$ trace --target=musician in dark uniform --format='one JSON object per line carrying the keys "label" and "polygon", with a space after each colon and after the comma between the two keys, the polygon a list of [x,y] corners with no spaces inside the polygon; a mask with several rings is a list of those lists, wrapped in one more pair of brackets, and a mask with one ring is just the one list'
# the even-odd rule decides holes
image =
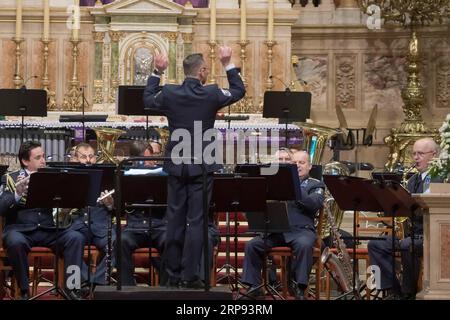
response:
{"label": "musician in dark uniform", "polygon": [[[44,208],[25,209],[28,184],[27,177],[46,165],[44,152],[39,142],[27,141],[20,146],[18,156],[22,169],[16,172],[2,176],[3,191],[0,196],[0,214],[6,219],[3,237],[3,243],[17,279],[21,298],[26,300],[29,294],[28,265],[28,253],[32,247],[39,246],[55,249],[56,241],[59,249],[64,257],[66,271],[68,266],[76,265],[81,267],[84,241],[84,236],[74,231],[65,231],[60,234],[58,240],[55,231],[52,209]],[[70,298],[79,299],[79,291],[67,291]]]}
{"label": "musician in dark uniform", "polygon": [[[171,138],[167,145],[165,153],[172,160],[164,162],[164,170],[169,174],[168,181],[168,208],[167,212],[168,222],[166,240],[165,257],[167,270],[170,277],[169,284],[175,286],[181,281],[183,286],[191,288],[202,288],[204,283],[199,279],[198,268],[200,263],[203,241],[203,211],[202,168],[201,163],[205,163],[206,171],[211,173],[221,168],[215,159],[202,159],[205,148],[211,144],[211,140],[203,142],[203,133],[210,132],[214,127],[215,118],[218,110],[241,99],[245,93],[245,88],[238,70],[231,62],[231,48],[221,47],[219,51],[219,58],[226,71],[230,88],[226,90],[214,85],[205,85],[208,74],[208,68],[202,54],[191,54],[183,60],[183,67],[186,78],[181,85],[171,85],[159,86],[160,77],[168,64],[167,57],[159,55],[155,56],[156,71],[149,77],[147,86],[144,92],[144,102],[146,108],[159,110],[167,116]],[[207,176],[207,186],[208,204],[210,199],[212,188],[212,176]],[[193,155],[196,159],[193,165],[190,159]],[[183,157],[184,159],[173,159]]]}
{"label": "musician in dark uniform", "polygon": [[[85,238],[85,244],[93,245],[101,252],[100,261],[96,266],[95,272],[90,278],[90,282],[95,285],[106,285],[106,258],[108,241],[107,236],[108,226],[113,210],[113,200],[111,195],[100,201],[97,205],[89,207],[89,214],[87,208],[72,211],[71,216],[72,221],[68,230],[80,232]],[[87,143],[79,143],[74,150],[74,155],[71,159],[72,162],[79,162],[80,164],[91,165],[96,164],[96,154],[94,148]],[[82,273],[83,280],[88,280],[87,276],[88,268],[86,264],[83,264]],[[104,195],[108,190],[101,192],[100,197]],[[112,243],[114,243],[114,227],[113,230]],[[90,217],[90,227],[88,224],[88,214]]]}
{"label": "musician in dark uniform", "polygon": [[257,296],[262,294],[261,290],[255,290],[261,283],[261,273],[263,266],[265,249],[277,246],[290,246],[294,253],[291,269],[293,273],[293,277],[298,286],[295,289],[295,294],[297,299],[303,299],[309,280],[309,276],[313,263],[313,248],[317,237],[314,225],[314,219],[318,210],[322,207],[324,199],[324,193],[325,185],[320,181],[308,176],[312,166],[310,162],[308,153],[304,151],[298,151],[291,155],[292,162],[297,163],[301,186],[301,201],[288,201],[287,205],[290,228],[289,232],[269,234],[265,242],[262,236],[258,236],[246,243],[244,260],[242,281],[250,286],[248,292],[250,296]]}
{"label": "musician in dark uniform", "polygon": [[[419,209],[415,214],[413,234],[414,232],[414,249],[415,253],[413,258],[411,247],[413,242],[410,234],[400,241],[396,240],[396,247],[400,249],[403,274],[401,288],[397,277],[393,285],[392,268],[392,237],[387,237],[382,240],[371,240],[368,244],[368,251],[371,265],[379,266],[381,274],[381,282],[379,286],[381,290],[386,290],[389,298],[396,299],[401,298],[410,299],[414,299],[416,294],[418,278],[420,271],[420,257],[423,253],[423,225],[422,214]],[[439,178],[435,179],[431,179],[429,173],[429,162],[438,155],[438,146],[432,138],[424,138],[416,141],[413,147],[413,157],[416,168],[418,172],[411,177],[408,181],[407,188],[410,193],[421,193],[428,192],[429,182],[443,182]]]}
{"label": "musician in dark uniform", "polygon": [[[139,248],[152,247],[157,249],[161,256],[163,252],[167,222],[165,216],[166,208],[157,207],[152,209],[151,213],[146,210],[132,210],[126,212],[127,223],[121,235],[122,239],[121,252],[122,258],[121,277],[123,285],[128,286],[136,285],[134,277],[134,273],[133,252]],[[156,142],[147,143],[143,141],[133,141],[130,147],[130,156],[146,156],[159,155],[161,152],[161,145]],[[161,258],[152,258],[151,263],[158,270],[160,277],[160,283],[163,284],[167,282],[167,275],[165,271],[161,269]],[[147,169],[157,169],[162,168],[153,162],[147,161],[145,163],[138,165],[138,168]]]}

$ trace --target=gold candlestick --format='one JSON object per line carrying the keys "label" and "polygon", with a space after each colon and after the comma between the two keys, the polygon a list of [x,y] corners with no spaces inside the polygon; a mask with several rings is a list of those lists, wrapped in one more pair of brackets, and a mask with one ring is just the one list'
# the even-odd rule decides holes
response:
{"label": "gold candlestick", "polygon": [[15,43],[15,58],[16,56],[15,65],[15,71],[13,81],[15,88],[18,89],[22,86],[23,82],[23,77],[20,76],[20,68],[21,48],[21,43],[25,41],[24,40],[23,38],[12,38]]}
{"label": "gold candlestick", "polygon": [[81,109],[82,105],[82,96],[79,84],[77,68],[78,52],[78,46],[81,41],[75,38],[71,38],[70,42],[72,43],[73,71],[72,78],[70,82],[70,87],[69,91],[65,94],[63,102],[63,110],[72,111],[77,111]]}
{"label": "gold candlestick", "polygon": [[43,69],[42,84],[43,88],[47,93],[47,109],[51,111],[57,110],[55,96],[55,92],[50,90],[50,84],[48,72],[48,64],[49,50],[49,46],[50,40],[42,38],[41,41],[43,44],[43,59],[44,65]]}
{"label": "gold candlestick", "polygon": [[273,53],[273,48],[276,44],[276,41],[270,40],[266,41],[265,40],[265,44],[267,45],[267,49],[268,69],[268,74],[266,82],[266,87],[267,91],[271,91],[273,87],[272,73]]}
{"label": "gold candlestick", "polygon": [[[240,45],[241,72],[241,77],[247,92],[248,84],[246,77],[246,46],[251,42],[247,40],[241,40],[237,43]],[[238,102],[234,104],[232,110],[239,113],[252,113],[253,109],[252,97],[246,94],[243,99],[239,100]]]}
{"label": "gold candlestick", "polygon": [[216,74],[215,69],[216,61],[215,63],[216,53],[216,48],[217,44],[216,40],[212,40],[208,42],[208,43],[210,47],[210,66],[209,83],[211,84],[215,84],[216,82]]}

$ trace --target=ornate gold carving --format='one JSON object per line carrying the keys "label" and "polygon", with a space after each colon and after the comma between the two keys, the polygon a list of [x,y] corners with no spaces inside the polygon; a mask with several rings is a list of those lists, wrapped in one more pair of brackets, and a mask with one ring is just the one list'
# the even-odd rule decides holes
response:
{"label": "ornate gold carving", "polygon": [[103,103],[103,80],[95,80],[94,83],[94,95],[93,99],[94,103],[98,104]]}
{"label": "ornate gold carving", "polygon": [[103,32],[97,32],[93,31],[92,34],[93,34],[93,38],[95,42],[102,42],[104,41],[105,33]]}
{"label": "ornate gold carving", "polygon": [[447,56],[440,58],[437,68],[436,91],[436,108],[447,108],[450,104],[450,60]]}
{"label": "ornate gold carving", "polygon": [[355,56],[336,56],[336,86],[335,103],[343,108],[355,108],[355,98],[356,84],[354,63],[355,61]]}
{"label": "ornate gold carving", "polygon": [[216,53],[215,49],[216,51],[217,42],[215,41],[208,41],[208,43],[210,47],[210,54],[209,52],[210,60],[210,68],[209,83],[212,84],[216,83],[216,76],[215,69],[216,61],[215,63]]}
{"label": "ornate gold carving", "polygon": [[181,36],[182,34],[182,38],[184,42],[185,43],[192,43],[193,41],[193,33],[182,33]]}
{"label": "ornate gold carving", "polygon": [[271,91],[273,87],[272,73],[273,55],[273,46],[277,45],[276,44],[276,41],[268,40],[270,41],[265,41],[265,43],[267,47],[267,51],[268,69],[268,73],[266,83],[266,87],[267,91]]}
{"label": "ornate gold carving", "polygon": [[76,40],[72,38],[70,41],[72,43],[73,71],[72,78],[70,82],[70,87],[69,91],[65,95],[63,101],[63,110],[72,111],[76,111],[81,110],[82,104],[83,102],[82,95],[79,84],[77,68],[78,58],[78,46],[81,41],[80,40]]}
{"label": "ornate gold carving", "polygon": [[21,52],[21,43],[25,40],[21,38],[13,38],[13,42],[14,41],[16,46],[15,49],[15,58],[16,56],[15,63],[15,70],[13,82],[14,84],[16,89],[18,89],[22,86],[23,82],[23,77],[20,76],[20,61],[22,53]]}
{"label": "ornate gold carving", "polygon": [[169,41],[174,42],[177,40],[178,36],[178,32],[167,32],[163,34],[165,38],[167,38]]}
{"label": "ornate gold carving", "polygon": [[[236,103],[231,106],[231,111],[239,113],[248,113],[252,112],[253,108],[253,101],[251,96],[246,93],[243,99],[240,100]],[[240,40],[238,43],[240,46],[241,71],[241,77],[243,81],[244,85],[247,90],[248,84],[246,77],[246,47],[250,42],[247,40]]]}
{"label": "ornate gold carving", "polygon": [[50,40],[46,40],[42,39],[41,41],[43,44],[43,61],[44,63],[42,81],[43,88],[47,93],[47,108],[50,112],[51,111],[57,110],[56,101],[56,93],[49,88],[50,84],[48,72],[48,64],[49,50],[49,46]]}
{"label": "ornate gold carving", "polygon": [[125,35],[125,33],[124,32],[116,31],[109,31],[109,35],[111,39],[111,41],[115,42],[119,42]]}

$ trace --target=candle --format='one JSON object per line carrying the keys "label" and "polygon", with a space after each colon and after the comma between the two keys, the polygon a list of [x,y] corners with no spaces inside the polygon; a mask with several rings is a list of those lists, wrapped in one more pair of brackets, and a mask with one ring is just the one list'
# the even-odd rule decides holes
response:
{"label": "candle", "polygon": [[215,41],[216,39],[216,0],[211,0],[210,3],[210,41]]}
{"label": "candle", "polygon": [[21,38],[22,30],[22,0],[16,0],[16,32],[15,37],[16,39],[20,39]]}
{"label": "candle", "polygon": [[242,41],[246,40],[247,36],[246,35],[246,0],[241,0],[241,23],[240,36],[240,40]]}
{"label": "candle", "polygon": [[49,38],[49,31],[50,19],[50,15],[49,0],[44,0],[44,21],[43,36],[43,40],[48,40]]}
{"label": "candle", "polygon": [[274,19],[274,2],[273,0],[269,0],[268,13],[268,41],[273,41],[273,37]]}
{"label": "candle", "polygon": [[74,22],[72,32],[72,36],[73,40],[78,40],[79,38],[80,20],[80,11],[79,0],[74,0],[74,17],[73,15]]}

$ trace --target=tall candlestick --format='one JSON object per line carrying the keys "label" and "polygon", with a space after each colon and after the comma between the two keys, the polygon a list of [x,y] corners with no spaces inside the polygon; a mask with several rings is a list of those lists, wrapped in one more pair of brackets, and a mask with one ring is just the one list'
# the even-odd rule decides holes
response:
{"label": "tall candlestick", "polygon": [[50,15],[49,0],[44,0],[44,19],[43,36],[43,40],[48,40],[49,38],[49,31],[50,19]]}
{"label": "tall candlestick", "polygon": [[22,0],[16,0],[16,32],[15,37],[16,39],[20,39],[22,34]]}
{"label": "tall candlestick", "polygon": [[216,39],[216,0],[211,0],[210,3],[210,41],[215,41]]}
{"label": "tall candlestick", "polygon": [[246,32],[246,0],[241,0],[241,17],[240,15],[241,20],[240,39],[241,41],[245,41],[247,37]]}
{"label": "tall candlestick", "polygon": [[268,41],[273,41],[274,15],[274,0],[267,0],[269,1],[268,10]]}
{"label": "tall candlestick", "polygon": [[80,11],[79,0],[74,0],[74,18],[73,16],[74,21],[72,33],[72,36],[73,40],[79,40],[80,19]]}

